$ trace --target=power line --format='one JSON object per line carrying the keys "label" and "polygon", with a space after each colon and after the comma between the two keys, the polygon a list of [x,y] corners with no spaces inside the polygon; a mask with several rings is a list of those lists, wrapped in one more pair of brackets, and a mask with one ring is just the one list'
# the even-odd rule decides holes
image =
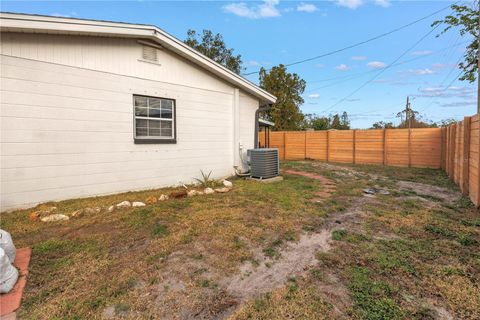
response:
{"label": "power line", "polygon": [[[338,49],[319,55],[290,63],[284,65],[287,67],[311,61],[328,56],[362,45],[389,35],[411,26],[417,23],[427,19],[451,7],[451,5],[442,8],[428,15],[423,17],[404,25],[392,30],[357,43]],[[245,76],[255,74],[260,72],[260,70],[242,74]],[[452,4],[456,4],[460,2],[460,0]],[[271,69],[266,70],[272,70]]]}
{"label": "power line", "polygon": [[[311,88],[304,93],[309,93],[317,90],[333,86],[334,85],[340,84],[362,76],[366,74],[375,73],[373,72],[378,72],[378,68],[377,70],[371,70],[357,73],[345,76],[331,78],[329,79],[324,79],[312,82],[307,82],[308,84],[313,83],[321,82],[325,82],[338,79],[345,79],[347,80],[333,82],[329,84],[318,87]],[[406,64],[424,58],[432,56],[430,55],[424,55],[426,56],[421,56],[407,60],[391,65],[390,67],[394,67]],[[461,46],[462,44],[467,42],[463,42],[457,45],[445,47],[437,51],[435,54],[445,51],[452,48]]]}
{"label": "power line", "polygon": [[396,63],[411,50],[415,47],[432,33],[434,32],[439,25],[437,25],[424,35],[418,40],[410,47],[406,50],[398,57],[391,63],[381,70],[371,78],[349,94],[338,101],[326,109],[320,112],[324,112],[333,108],[352,96],[373,81],[384,72],[391,67]]}

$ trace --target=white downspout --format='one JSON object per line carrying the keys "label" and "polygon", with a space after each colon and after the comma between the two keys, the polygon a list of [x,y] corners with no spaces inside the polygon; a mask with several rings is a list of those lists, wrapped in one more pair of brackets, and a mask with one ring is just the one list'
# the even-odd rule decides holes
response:
{"label": "white downspout", "polygon": [[240,94],[238,88],[234,88],[233,97],[233,167],[239,166],[241,165],[240,160],[240,140],[239,142],[240,136]]}

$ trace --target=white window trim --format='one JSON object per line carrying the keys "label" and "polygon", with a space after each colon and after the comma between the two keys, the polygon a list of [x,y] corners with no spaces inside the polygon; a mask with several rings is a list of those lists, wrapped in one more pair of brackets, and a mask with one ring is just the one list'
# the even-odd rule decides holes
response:
{"label": "white window trim", "polygon": [[[167,98],[141,95],[133,94],[133,135],[135,143],[176,143],[176,100]],[[159,118],[139,116],[135,116],[135,97],[142,97],[147,98],[147,110],[149,105],[149,99],[167,100],[172,102],[172,118]],[[172,124],[172,132],[171,136],[137,136],[136,119],[140,119],[152,121],[170,121]]]}

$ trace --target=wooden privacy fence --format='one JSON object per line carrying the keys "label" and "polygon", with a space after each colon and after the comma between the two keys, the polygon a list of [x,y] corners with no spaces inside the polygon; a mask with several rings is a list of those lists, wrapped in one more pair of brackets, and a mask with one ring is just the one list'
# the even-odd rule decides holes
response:
{"label": "wooden privacy fence", "polygon": [[458,122],[442,129],[442,167],[446,172],[459,187],[464,195],[468,195],[472,201],[478,206],[480,203],[480,176],[479,174],[480,160],[479,154],[480,150],[480,129],[479,114],[471,117],[465,117],[463,121]]}
{"label": "wooden privacy fence", "polygon": [[[270,132],[269,147],[279,148],[280,160],[298,160],[307,159],[356,164],[374,164],[394,166],[402,166],[436,168],[442,168],[460,188],[463,194],[469,197],[476,206],[480,206],[480,116],[465,117],[464,120],[443,128],[386,129],[374,130],[284,131]],[[264,132],[260,132],[259,140],[264,141]]]}
{"label": "wooden privacy fence", "polygon": [[[335,162],[361,164],[372,164],[437,168],[441,168],[442,140],[442,130],[438,128],[428,128],[426,129],[401,129],[355,130],[303,131],[284,131],[270,132],[270,147],[278,148],[281,160],[292,160],[309,159]],[[264,142],[263,131],[258,139]]]}

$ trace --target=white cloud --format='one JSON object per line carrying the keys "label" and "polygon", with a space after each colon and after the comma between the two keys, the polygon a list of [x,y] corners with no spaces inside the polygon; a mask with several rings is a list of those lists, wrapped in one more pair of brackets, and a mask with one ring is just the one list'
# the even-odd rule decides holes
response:
{"label": "white cloud", "polygon": [[318,10],[318,8],[313,4],[311,4],[302,2],[298,5],[297,6],[297,11],[302,12],[312,13]]}
{"label": "white cloud", "polygon": [[334,68],[340,71],[346,71],[350,69],[346,64],[341,64],[337,66]]}
{"label": "white cloud", "polygon": [[390,6],[391,4],[389,0],[375,0],[374,3],[379,6],[386,8]]}
{"label": "white cloud", "polygon": [[374,61],[367,63],[367,66],[371,68],[377,69],[381,69],[386,67],[387,65],[383,62],[377,61]]}
{"label": "white cloud", "polygon": [[474,99],[476,91],[473,87],[463,87],[451,86],[447,88],[438,86],[433,87],[418,88],[418,90],[420,93],[413,96],[430,98],[432,97],[441,98],[450,98],[452,97],[468,99]]}
{"label": "white cloud", "polygon": [[313,99],[317,99],[321,96],[317,93],[313,93],[313,94],[308,95],[308,98]]}
{"label": "white cloud", "polygon": [[432,63],[432,68],[436,69],[453,68],[457,66],[456,64],[440,63],[434,63],[433,65]]}
{"label": "white cloud", "polygon": [[431,70],[427,68],[423,69],[411,69],[406,72],[417,75],[427,75],[434,74],[434,71]]}
{"label": "white cloud", "polygon": [[415,51],[410,54],[417,56],[422,56],[429,55],[433,54],[433,51],[429,50],[422,50],[418,51]]}
{"label": "white cloud", "polygon": [[262,65],[257,61],[253,60],[249,60],[251,61],[247,61],[245,64],[245,67],[259,67]]}
{"label": "white cloud", "polygon": [[362,61],[367,59],[367,56],[352,56],[351,59],[357,61]]}
{"label": "white cloud", "polygon": [[362,5],[363,5],[363,0],[336,0],[337,5],[351,9],[355,9]]}
{"label": "white cloud", "polygon": [[[355,9],[365,4],[365,0],[335,0],[336,4],[340,6],[349,8],[350,9]],[[390,0],[373,0],[374,4],[385,8],[389,7],[391,5]]]}
{"label": "white cloud", "polygon": [[251,19],[255,19],[276,17],[281,16],[280,11],[275,7],[279,4],[279,0],[265,0],[262,4],[252,6],[248,6],[245,2],[233,3],[223,6],[223,10],[226,12],[231,13],[240,17],[243,17]]}
{"label": "white cloud", "polygon": [[477,103],[477,101],[473,99],[474,100],[468,100],[453,102],[448,103],[440,104],[441,107],[447,107],[445,108],[454,107],[467,107],[478,104]]}

